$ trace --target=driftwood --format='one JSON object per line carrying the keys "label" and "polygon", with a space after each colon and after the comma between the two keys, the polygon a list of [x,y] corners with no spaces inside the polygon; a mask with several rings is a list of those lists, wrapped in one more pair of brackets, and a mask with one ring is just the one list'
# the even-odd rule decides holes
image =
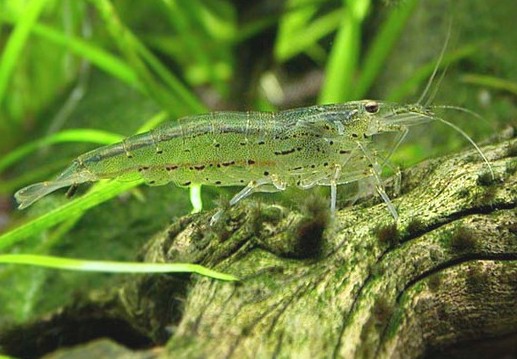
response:
{"label": "driftwood", "polygon": [[[412,358],[426,356],[456,355],[491,356],[516,355],[517,320],[517,140],[509,130],[507,135],[482,148],[494,170],[495,180],[475,150],[427,162],[403,172],[401,194],[393,200],[400,216],[396,225],[382,202],[375,198],[338,212],[335,219],[329,223],[327,207],[316,200],[309,201],[303,210],[296,211],[273,205],[257,205],[250,201],[231,209],[216,227],[208,226],[210,213],[187,216],[177,221],[150,242],[141,255],[143,261],[194,262],[241,277],[238,283],[223,282],[198,276],[158,275],[133,278],[123,286],[70,307],[41,322],[16,329],[18,336],[45,338],[57,332],[61,345],[76,343],[71,337],[82,330],[90,335],[82,341],[106,335],[130,347],[141,349],[155,345],[161,348],[134,352],[108,341],[95,342],[55,356],[78,354],[83,351],[136,357],[267,357],[317,358],[321,357]],[[42,351],[36,345],[26,349],[25,356]],[[0,338],[0,342],[6,346],[11,333]]]}

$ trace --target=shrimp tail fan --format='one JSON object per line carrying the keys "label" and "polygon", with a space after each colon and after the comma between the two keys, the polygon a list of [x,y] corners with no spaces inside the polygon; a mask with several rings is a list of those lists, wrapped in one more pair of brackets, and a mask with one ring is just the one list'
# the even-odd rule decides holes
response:
{"label": "shrimp tail fan", "polygon": [[84,182],[96,180],[95,176],[94,176],[76,161],[74,161],[68,168],[53,180],[32,184],[17,191],[14,196],[18,204],[18,209],[25,209],[41,198],[61,188],[73,186]]}

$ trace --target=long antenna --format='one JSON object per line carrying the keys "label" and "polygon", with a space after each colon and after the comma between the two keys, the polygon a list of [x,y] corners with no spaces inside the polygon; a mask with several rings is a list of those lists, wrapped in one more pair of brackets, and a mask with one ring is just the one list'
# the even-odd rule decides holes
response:
{"label": "long antenna", "polygon": [[474,117],[485,122],[487,122],[487,120],[482,116],[476,112],[459,106],[451,105],[433,105],[432,108],[457,110],[455,111],[457,111],[466,113],[473,116]]}
{"label": "long antenna", "polygon": [[424,105],[424,107],[428,107],[434,100],[435,99],[438,92],[440,86],[444,78],[447,71],[449,65],[447,64],[444,69],[441,73],[439,78],[435,86]]}
{"label": "long antenna", "polygon": [[[491,174],[492,180],[496,179],[492,167],[490,163],[484,154],[479,147],[471,137],[458,126],[440,117],[435,116],[431,116],[420,114],[421,116],[430,118],[441,122],[449,126],[455,130],[471,143],[487,165]],[[483,118],[475,112],[459,107],[451,106],[435,106],[438,108],[446,108],[453,109],[466,112],[471,114],[479,118]]]}
{"label": "long antenna", "polygon": [[449,22],[448,30],[446,38],[435,67],[430,77],[422,94],[419,99],[418,98],[417,104],[421,104],[421,103],[427,94],[431,86],[440,66],[442,62],[448,43],[450,39],[452,26],[452,18]]}

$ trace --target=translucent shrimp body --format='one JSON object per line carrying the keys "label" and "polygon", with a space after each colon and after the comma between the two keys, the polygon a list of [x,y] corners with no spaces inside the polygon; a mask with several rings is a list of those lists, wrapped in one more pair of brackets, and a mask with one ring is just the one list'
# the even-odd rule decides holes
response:
{"label": "translucent shrimp body", "polygon": [[[216,112],[182,118],[177,121],[167,123],[149,132],[130,137],[119,143],[98,148],[80,156],[55,180],[31,185],[20,190],[15,195],[21,209],[27,207],[40,198],[60,188],[101,179],[132,179],[143,178],[148,185],[161,185],[172,182],[180,186],[199,184],[215,186],[247,186],[230,200],[230,206],[255,192],[271,192],[284,190],[287,186],[296,186],[304,189],[317,186],[331,186],[331,210],[335,211],[337,185],[356,181],[369,177],[375,180],[377,190],[385,201],[392,215],[397,219],[397,212],[384,191],[380,175],[382,169],[371,146],[373,135],[383,132],[399,132],[399,144],[407,131],[407,126],[436,119],[430,110],[419,105],[404,106],[367,100],[295,109],[275,113],[257,112]],[[221,211],[214,216],[213,221],[220,217]]]}

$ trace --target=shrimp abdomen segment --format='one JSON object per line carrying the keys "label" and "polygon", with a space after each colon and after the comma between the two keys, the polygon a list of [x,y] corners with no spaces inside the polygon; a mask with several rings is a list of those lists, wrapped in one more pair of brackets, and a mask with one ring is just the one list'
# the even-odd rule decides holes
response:
{"label": "shrimp abdomen segment", "polygon": [[161,185],[172,181],[181,186],[187,186],[193,183],[199,183],[218,186],[242,185],[257,178],[258,167],[272,164],[268,151],[255,151],[252,147],[271,142],[261,133],[272,133],[270,127],[274,125],[274,121],[267,121],[274,116],[269,113],[254,113],[220,112],[183,118],[175,122],[169,122],[152,131],[131,137],[118,144],[103,147],[90,152],[79,158],[89,170],[100,178],[128,178],[141,177],[150,185]]}
{"label": "shrimp abdomen segment", "polygon": [[176,168],[171,173],[172,180],[181,185],[190,182],[218,186],[244,185],[251,181],[262,177],[266,173],[273,171],[275,165],[272,160],[268,146],[271,142],[267,135],[272,132],[275,125],[274,115],[270,113],[232,112],[219,112],[193,117],[187,117],[179,120],[177,125],[164,126],[156,130],[158,138],[169,138],[169,131],[177,131],[181,133],[181,143],[173,148],[165,149],[165,151],[180,151],[182,156],[175,156],[174,161]]}

